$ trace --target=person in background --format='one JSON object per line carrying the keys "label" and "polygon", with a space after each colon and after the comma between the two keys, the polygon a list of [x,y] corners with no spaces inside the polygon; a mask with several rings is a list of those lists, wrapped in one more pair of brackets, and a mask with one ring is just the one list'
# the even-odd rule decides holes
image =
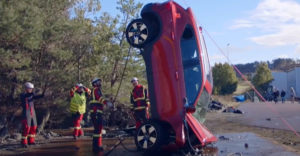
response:
{"label": "person in background", "polygon": [[280,94],[278,89],[276,88],[275,87],[273,94],[274,98],[274,102],[277,103],[278,101],[279,94]]}
{"label": "person in background", "polygon": [[33,92],[34,86],[31,82],[27,82],[24,84],[25,88],[25,92],[20,95],[21,103],[23,110],[22,117],[23,115],[22,125],[23,129],[21,143],[24,148],[27,148],[29,143],[29,145],[35,145],[35,138],[37,126],[37,122],[35,110],[34,105],[34,100],[37,99],[44,97],[44,92],[40,95],[35,95]]}
{"label": "person in background", "polygon": [[88,88],[85,87],[80,83],[71,89],[70,94],[71,98],[70,107],[70,111],[72,115],[72,118],[74,126],[73,136],[76,141],[78,137],[83,136],[83,132],[80,124],[83,118],[83,116],[86,111],[86,105],[87,99],[91,92]]}
{"label": "person in background", "polygon": [[291,87],[290,90],[291,99],[292,103],[294,103],[296,95],[295,91],[293,87]]}
{"label": "person in background", "polygon": [[150,102],[149,102],[147,89],[142,85],[138,83],[138,79],[135,77],[133,78],[132,78],[131,82],[134,88],[133,89],[131,93],[130,101],[131,101],[133,112],[134,110],[134,117],[136,121],[136,129],[138,129],[142,124],[144,122],[149,119],[149,112]]}
{"label": "person in background", "polygon": [[280,94],[282,102],[283,104],[285,101],[285,97],[286,93],[285,90],[282,89],[281,93]]}

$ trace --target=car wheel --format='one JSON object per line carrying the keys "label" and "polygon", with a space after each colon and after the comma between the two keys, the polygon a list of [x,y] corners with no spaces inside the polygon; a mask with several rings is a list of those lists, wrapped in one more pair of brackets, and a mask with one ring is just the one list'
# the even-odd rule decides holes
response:
{"label": "car wheel", "polygon": [[150,123],[143,124],[137,131],[136,135],[135,136],[135,141],[137,148],[142,150],[145,151],[159,151],[164,142],[166,137],[165,133],[160,124],[154,122],[150,122]]}
{"label": "car wheel", "polygon": [[126,37],[129,44],[134,47],[138,48],[142,48],[145,44],[150,42],[152,38],[153,34],[153,28],[151,28],[149,21],[148,21],[144,19],[136,19],[129,23],[126,30]]}

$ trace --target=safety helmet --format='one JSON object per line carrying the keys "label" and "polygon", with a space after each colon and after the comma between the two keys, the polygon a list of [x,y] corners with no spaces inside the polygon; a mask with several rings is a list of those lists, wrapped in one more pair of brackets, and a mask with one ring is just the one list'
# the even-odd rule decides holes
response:
{"label": "safety helmet", "polygon": [[27,82],[24,84],[26,89],[33,89],[34,87],[34,85],[32,83],[28,82]]}
{"label": "safety helmet", "polygon": [[137,77],[133,77],[131,81],[131,82],[138,81],[138,78]]}
{"label": "safety helmet", "polygon": [[92,81],[92,85],[95,85],[93,84],[99,81],[101,82],[102,80],[99,78],[94,78]]}
{"label": "safety helmet", "polygon": [[80,88],[84,87],[82,83],[79,83],[75,85],[79,88]]}

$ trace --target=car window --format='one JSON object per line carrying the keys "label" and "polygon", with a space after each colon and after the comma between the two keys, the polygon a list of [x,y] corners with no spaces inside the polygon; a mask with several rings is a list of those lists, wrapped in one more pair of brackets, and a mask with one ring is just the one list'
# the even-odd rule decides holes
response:
{"label": "car window", "polygon": [[204,38],[202,33],[198,31],[199,33],[200,38],[201,50],[202,51],[201,54],[203,61],[204,70],[205,74],[205,78],[212,84],[213,83],[212,74],[211,68],[210,65],[208,56],[207,51],[207,50]]}
{"label": "car window", "polygon": [[188,25],[185,29],[185,30],[181,38],[181,44],[180,42],[181,48],[182,63],[183,65],[184,75],[185,87],[187,99],[189,105],[193,105],[201,88],[202,82],[202,73],[201,69],[199,52],[197,44],[197,41],[195,37],[195,33],[192,28],[192,27]]}
{"label": "car window", "polygon": [[204,88],[202,93],[201,94],[199,101],[197,101],[197,103],[195,107],[196,109],[195,113],[193,113],[193,115],[199,122],[204,123],[207,110],[208,110],[208,106],[211,101],[210,100],[210,95],[206,89],[207,88]]}

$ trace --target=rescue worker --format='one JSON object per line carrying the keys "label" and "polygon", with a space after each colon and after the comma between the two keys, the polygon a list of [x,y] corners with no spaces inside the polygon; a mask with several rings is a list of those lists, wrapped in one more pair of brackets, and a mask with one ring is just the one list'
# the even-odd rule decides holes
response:
{"label": "rescue worker", "polygon": [[143,123],[149,119],[149,111],[150,103],[148,97],[148,93],[146,88],[138,83],[138,79],[135,77],[133,78],[132,78],[131,82],[134,88],[132,89],[130,100],[132,105],[132,109],[134,112],[134,117],[136,121],[136,129],[138,129],[142,124]]}
{"label": "rescue worker", "polygon": [[101,87],[101,79],[97,78],[94,78],[92,82],[93,89],[92,90],[92,98],[90,102],[90,109],[91,117],[93,124],[94,128],[93,141],[93,150],[94,152],[98,152],[103,151],[102,142],[102,136],[103,120],[103,116],[102,116],[104,108],[104,105],[106,105],[110,107],[112,106],[112,103],[107,100],[103,97],[103,95]]}
{"label": "rescue worker", "polygon": [[34,102],[32,102],[36,99],[42,98],[44,96],[44,92],[40,95],[35,95],[33,92],[34,86],[32,83],[28,82],[27,82],[24,84],[25,88],[25,93],[20,94],[21,104],[23,109],[23,113],[22,128],[23,126],[22,138],[21,143],[25,149],[26,148],[28,147],[28,143],[30,145],[35,145],[35,138],[37,126],[36,113],[35,114]]}
{"label": "rescue worker", "polygon": [[91,91],[87,88],[85,87],[80,83],[71,89],[70,94],[71,98],[70,107],[70,111],[72,114],[72,118],[74,126],[73,136],[75,140],[79,137],[84,135],[80,124],[83,118],[83,115],[86,111],[86,105],[87,97],[90,95]]}
{"label": "rescue worker", "polygon": [[296,93],[293,87],[291,87],[290,90],[290,94],[292,103],[294,103],[296,95]]}

